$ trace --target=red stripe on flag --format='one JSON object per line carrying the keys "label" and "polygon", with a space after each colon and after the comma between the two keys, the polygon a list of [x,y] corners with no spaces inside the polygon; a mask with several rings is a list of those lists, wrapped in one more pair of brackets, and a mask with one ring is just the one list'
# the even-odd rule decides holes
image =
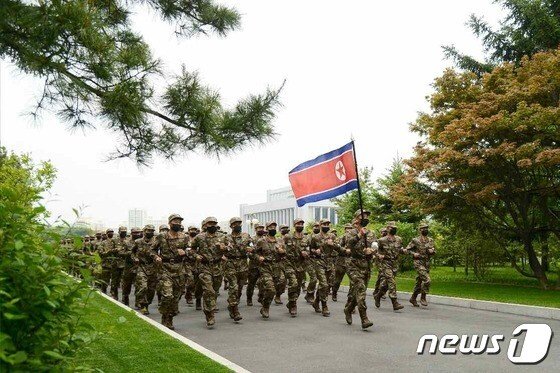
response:
{"label": "red stripe on flag", "polygon": [[[326,191],[337,187],[344,184],[353,179],[356,179],[353,151],[349,151],[341,155],[326,162],[297,173],[289,175],[289,179],[296,199],[305,196]],[[339,161],[343,164],[345,177],[341,180],[337,175],[336,166]]]}

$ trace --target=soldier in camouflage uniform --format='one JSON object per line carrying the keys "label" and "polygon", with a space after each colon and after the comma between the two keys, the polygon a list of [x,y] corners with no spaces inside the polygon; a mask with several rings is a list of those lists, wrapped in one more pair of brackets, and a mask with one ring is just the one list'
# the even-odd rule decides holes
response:
{"label": "soldier in camouflage uniform", "polygon": [[[378,292],[382,282],[383,276],[382,277],[382,272],[379,268],[379,264],[377,260],[376,261],[376,266],[378,269],[378,273],[377,278],[372,296],[375,297]],[[383,227],[380,231],[380,237],[383,237],[387,236],[388,232],[386,227]],[[382,295],[382,299],[386,298]]]}
{"label": "soldier in camouflage uniform", "polygon": [[[188,306],[192,307],[193,303],[193,295],[195,291],[195,273],[196,261],[192,256],[185,260],[185,265],[186,283],[185,296],[186,302]],[[189,226],[187,238],[188,242],[188,246],[191,247],[192,242],[198,233],[197,228],[193,226]]]}
{"label": "soldier in camouflage uniform", "polygon": [[[107,229],[106,233],[101,235],[101,241],[98,247],[99,253],[101,260],[101,276],[102,292],[107,293],[108,286],[111,286],[111,295],[113,294],[112,289],[113,286],[112,281],[112,277],[115,258],[114,253],[114,246],[113,229]],[[110,236],[110,238],[106,237]]]}
{"label": "soldier in camouflage uniform", "polygon": [[155,243],[154,233],[155,229],[153,225],[146,225],[143,230],[144,234],[143,238],[136,239],[133,244],[132,257],[138,268],[135,280],[135,299],[140,308],[141,313],[145,315],[149,315],[148,306],[151,304],[154,297],[158,279],[158,268],[161,264],[161,258],[158,263],[158,254],[154,247]]}
{"label": "soldier in camouflage uniform", "polygon": [[[162,234],[167,232],[169,231],[169,227],[167,224],[163,224],[159,226],[158,230],[158,234]],[[156,286],[156,290],[158,301],[158,308],[159,308],[161,301],[161,293],[158,286],[157,288]],[[158,278],[158,284],[161,277],[162,267],[160,266],[158,266],[157,276]]]}
{"label": "soldier in camouflage uniform", "polygon": [[[285,272],[286,268],[286,259],[285,254],[278,254],[276,261],[274,264],[274,278],[276,293],[274,299],[275,304],[278,305],[284,304],[282,303],[281,296],[286,290],[287,281]],[[280,240],[283,241],[283,239],[289,232],[289,227],[286,225],[280,225]]]}
{"label": "soldier in camouflage uniform", "polygon": [[369,218],[370,212],[366,210],[359,210],[355,212],[353,221],[352,228],[345,232],[344,242],[346,246],[344,250],[345,255],[349,257],[347,264],[347,273],[350,280],[350,290],[344,310],[346,321],[350,326],[352,323],[352,313],[356,306],[360,315],[362,329],[370,328],[373,324],[368,318],[367,314],[366,297],[367,282],[370,276],[372,259],[374,251],[371,246],[376,240],[375,234],[366,228],[369,222]]}
{"label": "soldier in camouflage uniform", "polygon": [[395,276],[394,268],[398,266],[398,258],[400,254],[406,254],[407,252],[403,247],[401,237],[397,236],[397,227],[395,222],[391,221],[387,225],[388,232],[387,236],[380,238],[377,243],[378,243],[377,254],[376,254],[379,265],[379,270],[382,275],[382,281],[380,289],[374,298],[376,307],[380,308],[380,301],[383,294],[388,290],[388,294],[395,311],[404,308],[397,300]]}
{"label": "soldier in camouflage uniform", "polygon": [[226,258],[227,247],[224,241],[225,237],[217,232],[217,219],[213,217],[205,218],[206,232],[201,233],[195,237],[191,245],[192,249],[196,250],[199,263],[199,278],[202,289],[203,304],[203,308],[208,327],[214,326],[215,322],[214,313],[216,309],[217,288],[221,287],[222,277],[221,273],[222,269],[222,263]]}
{"label": "soldier in camouflage uniform", "polygon": [[248,275],[248,266],[247,257],[252,251],[252,241],[249,235],[241,232],[242,228],[242,219],[238,217],[232,217],[229,222],[232,234],[227,235],[226,241],[229,250],[226,255],[227,259],[224,265],[224,273],[228,283],[228,310],[231,318],[239,322],[242,318],[238,308],[241,292]]}
{"label": "soldier in camouflage uniform", "polygon": [[[340,250],[339,254],[336,258],[334,276],[332,287],[332,300],[337,303],[337,293],[339,289],[344,276],[347,272],[349,257],[344,250]],[[353,228],[351,224],[346,224],[344,227],[344,235],[341,237],[340,244],[341,249],[345,248],[346,244],[345,240],[346,232]]]}
{"label": "soldier in camouflage uniform", "polygon": [[304,225],[304,221],[298,218],[294,220],[294,232],[283,235],[283,241],[287,259],[285,267],[285,273],[288,285],[288,302],[287,307],[291,316],[293,317],[297,316],[297,301],[302,288],[302,284],[305,274],[305,262],[309,255],[307,238],[303,233]]}
{"label": "soldier in camouflage uniform", "polygon": [[161,294],[161,302],[159,306],[159,311],[162,316],[162,324],[170,329],[174,329],[173,322],[173,318],[177,312],[179,299],[185,287],[185,282],[182,262],[187,253],[187,240],[185,234],[180,231],[181,222],[183,219],[179,214],[173,214],[169,216],[170,231],[158,235],[155,240],[154,249],[158,252],[162,262],[162,272],[158,287]]}
{"label": "soldier in camouflage uniform", "polygon": [[121,285],[121,281],[123,277],[126,257],[130,255],[131,249],[131,245],[130,241],[127,237],[127,228],[122,226],[118,228],[119,237],[116,238],[112,238],[112,248],[110,251],[113,257],[113,265],[111,275],[111,294],[114,299],[118,300],[118,292]]}
{"label": "soldier in camouflage uniform", "polygon": [[420,302],[422,306],[428,306],[426,296],[429,292],[431,281],[429,271],[430,273],[430,257],[436,253],[433,238],[428,237],[429,231],[429,225],[423,221],[419,227],[420,235],[412,240],[406,248],[407,251],[413,254],[414,260],[414,267],[417,272],[416,282],[414,290],[410,300],[413,306],[419,307],[416,299],[419,293],[421,294],[421,298]]}
{"label": "soldier in camouflage uniform", "polygon": [[277,224],[272,221],[266,223],[267,235],[259,239],[256,243],[253,255],[258,262],[260,275],[260,286],[262,294],[262,307],[260,311],[262,318],[269,318],[269,308],[275,294],[275,289],[273,277],[274,275],[274,267],[273,265],[277,258],[278,254],[285,255],[285,251],[281,242],[275,237],[277,232],[276,230]]}
{"label": "soldier in camouflage uniform", "polygon": [[[249,255],[249,268],[248,281],[246,293],[247,301],[247,306],[252,306],[253,304],[252,300],[255,286],[258,284],[260,276],[258,261],[254,255]],[[264,225],[258,222],[255,228],[256,234],[252,239],[254,244],[261,238],[266,234]]]}
{"label": "soldier in camouflage uniform", "polygon": [[91,255],[99,255],[101,262],[98,264],[94,264],[94,270],[93,268],[96,286],[106,295],[107,285],[103,280],[103,271],[101,263],[103,260],[101,259],[100,250],[102,242],[102,232],[97,231],[90,241],[91,251]]}
{"label": "soldier in camouflage uniform", "polygon": [[[314,265],[313,260],[307,260],[307,266],[306,271],[309,277],[309,283],[306,290],[305,300],[309,303],[313,303],[315,298],[315,293],[317,282],[316,274]],[[318,222],[315,222],[313,225],[312,235],[320,233],[320,226]]]}
{"label": "soldier in camouflage uniform", "polygon": [[122,269],[120,273],[116,267],[117,262],[116,240],[117,239],[113,237],[114,231],[110,228],[106,230],[105,234],[101,236],[102,243],[99,247],[99,255],[101,258],[101,267],[102,271],[101,274],[102,280],[105,285],[105,291],[109,286],[111,295],[114,299],[118,300],[118,291],[122,275]]}
{"label": "soldier in camouflage uniform", "polygon": [[[137,266],[133,259],[132,252],[135,240],[141,238],[141,231],[138,227],[131,228],[131,237],[130,237],[123,253],[123,259],[125,263],[122,279],[122,295],[123,303],[128,306],[129,304],[129,296],[131,292],[133,284],[135,280],[137,272]],[[136,308],[140,308],[137,301],[135,303]]]}
{"label": "soldier in camouflage uniform", "polygon": [[[321,230],[318,234],[313,234],[309,241],[310,258],[313,263],[318,284],[318,289],[313,304],[316,313],[321,313],[326,317],[330,316],[327,304],[327,299],[329,288],[328,275],[330,275],[329,261],[328,258],[332,258],[332,251],[336,252],[340,249],[335,235],[329,232],[330,228],[330,221],[327,219],[321,219],[319,223]],[[321,301],[321,308],[318,306]]]}

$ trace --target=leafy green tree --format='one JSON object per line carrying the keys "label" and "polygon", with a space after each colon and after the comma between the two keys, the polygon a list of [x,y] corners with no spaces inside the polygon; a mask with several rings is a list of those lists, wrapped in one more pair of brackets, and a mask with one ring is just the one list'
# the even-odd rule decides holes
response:
{"label": "leafy green tree", "polygon": [[161,62],[153,56],[142,36],[132,30],[130,24],[131,11],[140,9],[140,4],[149,7],[164,20],[176,26],[176,34],[181,37],[214,33],[223,36],[240,26],[240,15],[235,9],[217,4],[212,0],[70,0],[66,1],[44,0],[31,1],[17,0],[0,0],[0,58],[11,61],[23,72],[44,80],[44,90],[32,114],[37,115],[45,108],[55,111],[61,119],[76,128],[104,126],[118,135],[120,143],[112,157],[131,157],[141,164],[146,164],[154,154],[169,158],[191,151],[200,151],[206,154],[218,156],[242,149],[249,145],[270,140],[274,137],[273,119],[279,104],[279,89],[270,89],[259,95],[252,95],[242,100],[233,108],[227,109],[222,106],[218,92],[204,85],[197,74],[183,69],[176,77],[164,77],[168,84],[161,95],[156,94],[153,79],[162,75]]}
{"label": "leafy green tree", "polygon": [[4,148],[0,148],[0,354],[0,372],[20,371],[51,371],[60,368],[61,364],[73,355],[77,349],[90,339],[90,331],[79,317],[90,292],[88,282],[92,280],[88,270],[82,269],[80,274],[85,281],[77,281],[63,272],[68,269],[64,263],[65,250],[59,246],[60,236],[53,233],[43,222],[48,213],[41,204],[41,194],[49,189],[54,179],[55,171],[49,163],[35,165],[29,157],[7,154]]}
{"label": "leafy green tree", "polygon": [[530,58],[523,58],[518,68],[512,63],[504,63],[481,78],[470,72],[461,73],[447,69],[443,75],[435,80],[433,93],[430,98],[431,109],[430,113],[421,113],[411,128],[424,139],[416,146],[414,156],[407,161],[407,174],[397,193],[400,205],[419,207],[423,213],[432,214],[437,218],[466,223],[467,227],[475,227],[504,249],[504,253],[515,263],[514,255],[507,247],[514,240],[522,245],[529,262],[531,273],[518,269],[524,275],[536,277],[543,287],[547,288],[547,277],[534,244],[544,232],[560,237],[560,50],[536,53]]}
{"label": "leafy green tree", "polygon": [[[354,213],[360,208],[357,189],[332,200],[337,206],[337,212],[340,224],[350,223],[354,217]],[[366,209],[371,210],[374,203],[374,197],[376,193],[375,186],[372,180],[372,172],[373,168],[369,167],[360,169],[359,174],[363,208]],[[340,232],[344,231],[339,229]]]}
{"label": "leafy green tree", "polygon": [[461,53],[453,46],[443,46],[444,51],[447,57],[453,59],[459,68],[473,72],[480,76],[484,73],[488,73],[501,62],[512,62],[519,66],[524,56],[531,56],[535,53],[557,48],[560,44],[560,1],[556,0],[493,0],[498,3],[506,10],[507,14],[500,24],[498,29],[493,29],[482,17],[472,14],[467,24],[476,36],[480,38],[487,54],[486,60],[480,62],[471,56]]}

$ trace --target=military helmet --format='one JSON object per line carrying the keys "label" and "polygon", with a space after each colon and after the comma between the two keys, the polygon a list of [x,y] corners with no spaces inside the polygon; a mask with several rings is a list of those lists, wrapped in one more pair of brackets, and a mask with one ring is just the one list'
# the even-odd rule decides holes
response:
{"label": "military helmet", "polygon": [[137,233],[143,231],[138,227],[135,227],[131,228],[131,233]]}
{"label": "military helmet", "polygon": [[277,227],[277,223],[273,221],[268,221],[265,226],[265,227],[267,230],[269,226],[276,225]]}
{"label": "military helmet", "polygon": [[159,227],[159,231],[165,230],[169,230],[169,229],[168,225],[164,224],[161,224]]}
{"label": "military helmet", "polygon": [[194,230],[192,229],[196,230],[199,229],[195,226],[192,225],[188,226],[187,230]]}
{"label": "military helmet", "polygon": [[344,227],[345,231],[347,229],[351,229],[354,227],[350,224],[345,224]]}
{"label": "military helmet", "polygon": [[[360,217],[358,216],[362,215],[362,210],[359,209],[355,212],[354,217]],[[369,210],[363,209],[363,214],[364,216],[368,216],[372,214],[371,213]]]}
{"label": "military helmet", "polygon": [[111,228],[108,228],[105,232],[106,233],[113,232],[115,231]]}
{"label": "military helmet", "polygon": [[147,225],[145,225],[143,229],[145,231],[152,230],[150,231],[155,231],[155,227],[153,225],[149,224]]}
{"label": "military helmet", "polygon": [[319,222],[314,222],[313,225],[313,227],[319,227],[320,223],[319,225]]}
{"label": "military helmet", "polygon": [[217,224],[218,222],[216,218],[212,216],[208,217],[205,220],[206,224],[210,222],[213,222]]}
{"label": "military helmet", "polygon": [[289,226],[284,224],[280,225],[279,228],[280,230],[285,229],[289,229]]}
{"label": "military helmet", "polygon": [[395,221],[389,221],[386,226],[388,228],[396,228],[397,226]]}
{"label": "military helmet", "polygon": [[233,224],[237,222],[242,222],[242,219],[239,217],[232,217],[229,221],[229,225],[231,226]]}
{"label": "military helmet", "polygon": [[127,232],[127,228],[124,226],[120,226],[118,229],[119,232]]}
{"label": "military helmet", "polygon": [[429,228],[429,226],[428,222],[424,221],[422,221],[419,226],[419,229],[428,228]]}
{"label": "military helmet", "polygon": [[259,222],[255,225],[255,229],[260,227],[265,228],[265,225]]}
{"label": "military helmet", "polygon": [[168,219],[169,223],[170,222],[175,219],[178,219],[183,220],[183,218],[178,214],[171,214]]}
{"label": "military helmet", "polygon": [[300,218],[296,218],[295,220],[294,218],[293,224],[295,225],[299,223],[304,223],[304,220]]}
{"label": "military helmet", "polygon": [[319,221],[319,225],[326,224],[324,223],[329,223],[329,224],[331,223],[329,219],[322,219]]}

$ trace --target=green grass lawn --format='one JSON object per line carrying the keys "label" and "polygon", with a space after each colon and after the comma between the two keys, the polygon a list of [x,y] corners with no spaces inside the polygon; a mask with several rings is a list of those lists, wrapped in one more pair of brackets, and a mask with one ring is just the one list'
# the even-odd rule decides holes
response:
{"label": "green grass lawn", "polygon": [[179,341],[169,336],[137,317],[134,311],[127,311],[94,293],[86,308],[85,320],[95,328],[99,335],[86,349],[79,351],[75,359],[71,359],[73,366],[86,366],[108,372],[229,372],[229,369],[197,352]]}
{"label": "green grass lawn", "polygon": [[[431,289],[432,294],[483,300],[540,306],[560,308],[560,290],[543,290],[539,288],[538,283],[535,279],[522,276],[515,269],[507,267],[490,268],[483,281],[478,280],[471,273],[467,278],[464,273],[464,268],[458,267],[455,273],[451,267],[439,267],[431,269],[431,278],[432,282]],[[416,271],[406,271],[397,275],[397,290],[410,292],[414,289]],[[369,287],[373,288],[377,277],[375,270],[370,281]],[[557,278],[556,274],[550,273],[548,278],[554,282]],[[343,283],[347,285],[349,280],[345,278]]]}

